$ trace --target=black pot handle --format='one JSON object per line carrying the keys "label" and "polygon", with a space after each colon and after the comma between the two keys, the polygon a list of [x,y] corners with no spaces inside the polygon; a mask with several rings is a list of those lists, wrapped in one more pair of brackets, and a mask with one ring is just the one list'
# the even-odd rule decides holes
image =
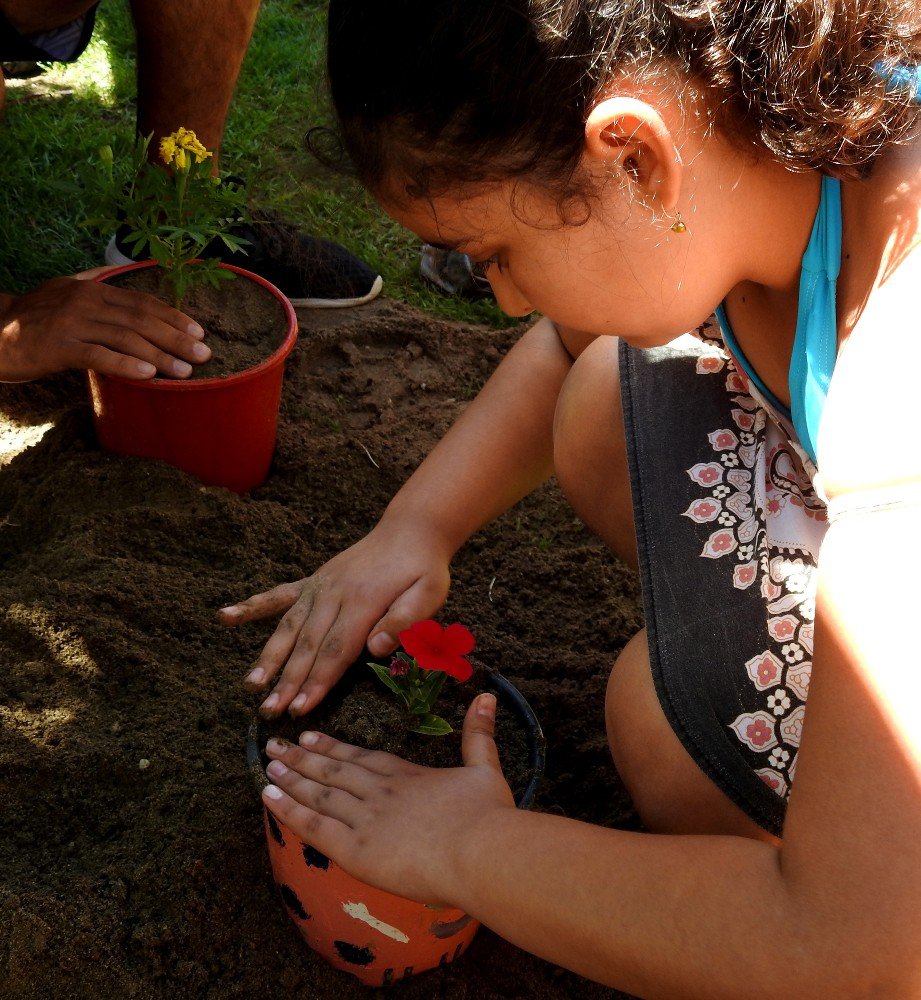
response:
{"label": "black pot handle", "polygon": [[543,777],[546,760],[546,740],[539,722],[532,708],[522,694],[510,681],[497,671],[486,670],[487,684],[494,692],[519,718],[525,727],[528,752],[529,781],[516,804],[519,809],[530,809],[534,801],[538,787]]}

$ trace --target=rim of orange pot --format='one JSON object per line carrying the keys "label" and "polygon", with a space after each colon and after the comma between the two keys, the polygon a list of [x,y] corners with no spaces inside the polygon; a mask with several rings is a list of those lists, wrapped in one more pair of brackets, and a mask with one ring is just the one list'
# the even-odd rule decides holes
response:
{"label": "rim of orange pot", "polygon": [[[288,298],[274,285],[261,276],[242,268],[221,262],[218,266],[243,276],[261,285],[274,295],[284,309],[287,322],[287,330],[283,342],[273,353],[254,366],[226,376],[192,380],[155,377],[151,379],[132,379],[115,375],[94,373],[99,376],[111,381],[134,386],[142,386],[153,391],[181,392],[198,391],[231,383],[239,383],[257,377],[270,368],[274,368],[286,358],[295,345],[298,335],[298,323],[294,308]],[[130,271],[159,266],[156,261],[148,260],[121,265],[106,271],[95,278],[95,282],[104,283],[108,279]]]}
{"label": "rim of orange pot", "polygon": [[[525,726],[528,758],[529,781],[516,803],[518,809],[530,809],[534,802],[537,790],[544,774],[546,759],[546,740],[537,716],[524,696],[511,682],[496,670],[483,668],[487,689],[491,689],[513,712]],[[264,723],[256,714],[251,721],[246,740],[246,765],[253,778],[256,789],[259,794],[270,783],[263,766],[261,749],[266,739]]]}

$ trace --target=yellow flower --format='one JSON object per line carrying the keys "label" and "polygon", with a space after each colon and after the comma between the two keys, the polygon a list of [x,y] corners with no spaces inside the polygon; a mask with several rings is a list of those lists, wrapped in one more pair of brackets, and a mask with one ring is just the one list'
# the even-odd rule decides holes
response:
{"label": "yellow flower", "polygon": [[203,145],[198,139],[194,131],[183,128],[180,128],[176,134],[177,145],[191,153],[195,156],[196,162],[200,163],[212,155]]}
{"label": "yellow flower", "polygon": [[161,158],[167,166],[171,165],[176,151],[176,146],[175,135],[170,135],[161,140],[159,149]]}
{"label": "yellow flower", "polygon": [[186,169],[189,163],[187,153],[191,153],[195,158],[196,163],[200,163],[212,155],[198,139],[194,131],[181,127],[177,131],[161,140],[160,149],[161,157],[167,165],[172,165],[181,170]]}

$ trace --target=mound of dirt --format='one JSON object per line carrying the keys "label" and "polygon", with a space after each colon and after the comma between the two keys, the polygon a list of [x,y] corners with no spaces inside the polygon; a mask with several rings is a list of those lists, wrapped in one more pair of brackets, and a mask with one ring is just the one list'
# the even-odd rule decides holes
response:
{"label": "mound of dirt", "polygon": [[[67,374],[32,386],[0,386],[0,591],[0,837],[0,998],[114,998],[359,998],[369,992],[312,956],[272,888],[259,802],[244,763],[243,740],[258,697],[240,683],[273,627],[270,622],[229,631],[216,624],[214,609],[272,585],[303,576],[369,530],[395,491],[472,397],[518,333],[450,324],[383,300],[359,310],[302,315],[302,338],[288,362],[276,460],[267,484],[248,498],[208,487],[161,463],[104,455],[94,443],[83,377]],[[456,559],[451,598],[441,620],[466,622],[477,635],[477,658],[509,675],[536,709],[548,738],[547,774],[538,807],[597,823],[632,827],[636,823],[607,751],[603,721],[604,686],[615,653],[642,624],[637,582],[579,523],[551,483],[475,537]],[[611,998],[618,995],[520,951],[484,929],[459,962],[396,987],[407,998]]]}

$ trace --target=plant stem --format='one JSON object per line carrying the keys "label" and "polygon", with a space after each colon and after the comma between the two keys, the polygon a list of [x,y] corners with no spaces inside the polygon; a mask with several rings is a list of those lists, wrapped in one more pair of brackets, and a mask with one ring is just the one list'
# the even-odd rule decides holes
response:
{"label": "plant stem", "polygon": [[[180,310],[184,290],[181,286],[182,282],[183,252],[182,247],[184,240],[180,237],[173,245],[172,263],[170,281],[173,291],[173,307]],[[176,224],[180,228],[184,222],[184,200],[189,177],[190,168],[179,170],[179,178],[177,186],[177,215]]]}

